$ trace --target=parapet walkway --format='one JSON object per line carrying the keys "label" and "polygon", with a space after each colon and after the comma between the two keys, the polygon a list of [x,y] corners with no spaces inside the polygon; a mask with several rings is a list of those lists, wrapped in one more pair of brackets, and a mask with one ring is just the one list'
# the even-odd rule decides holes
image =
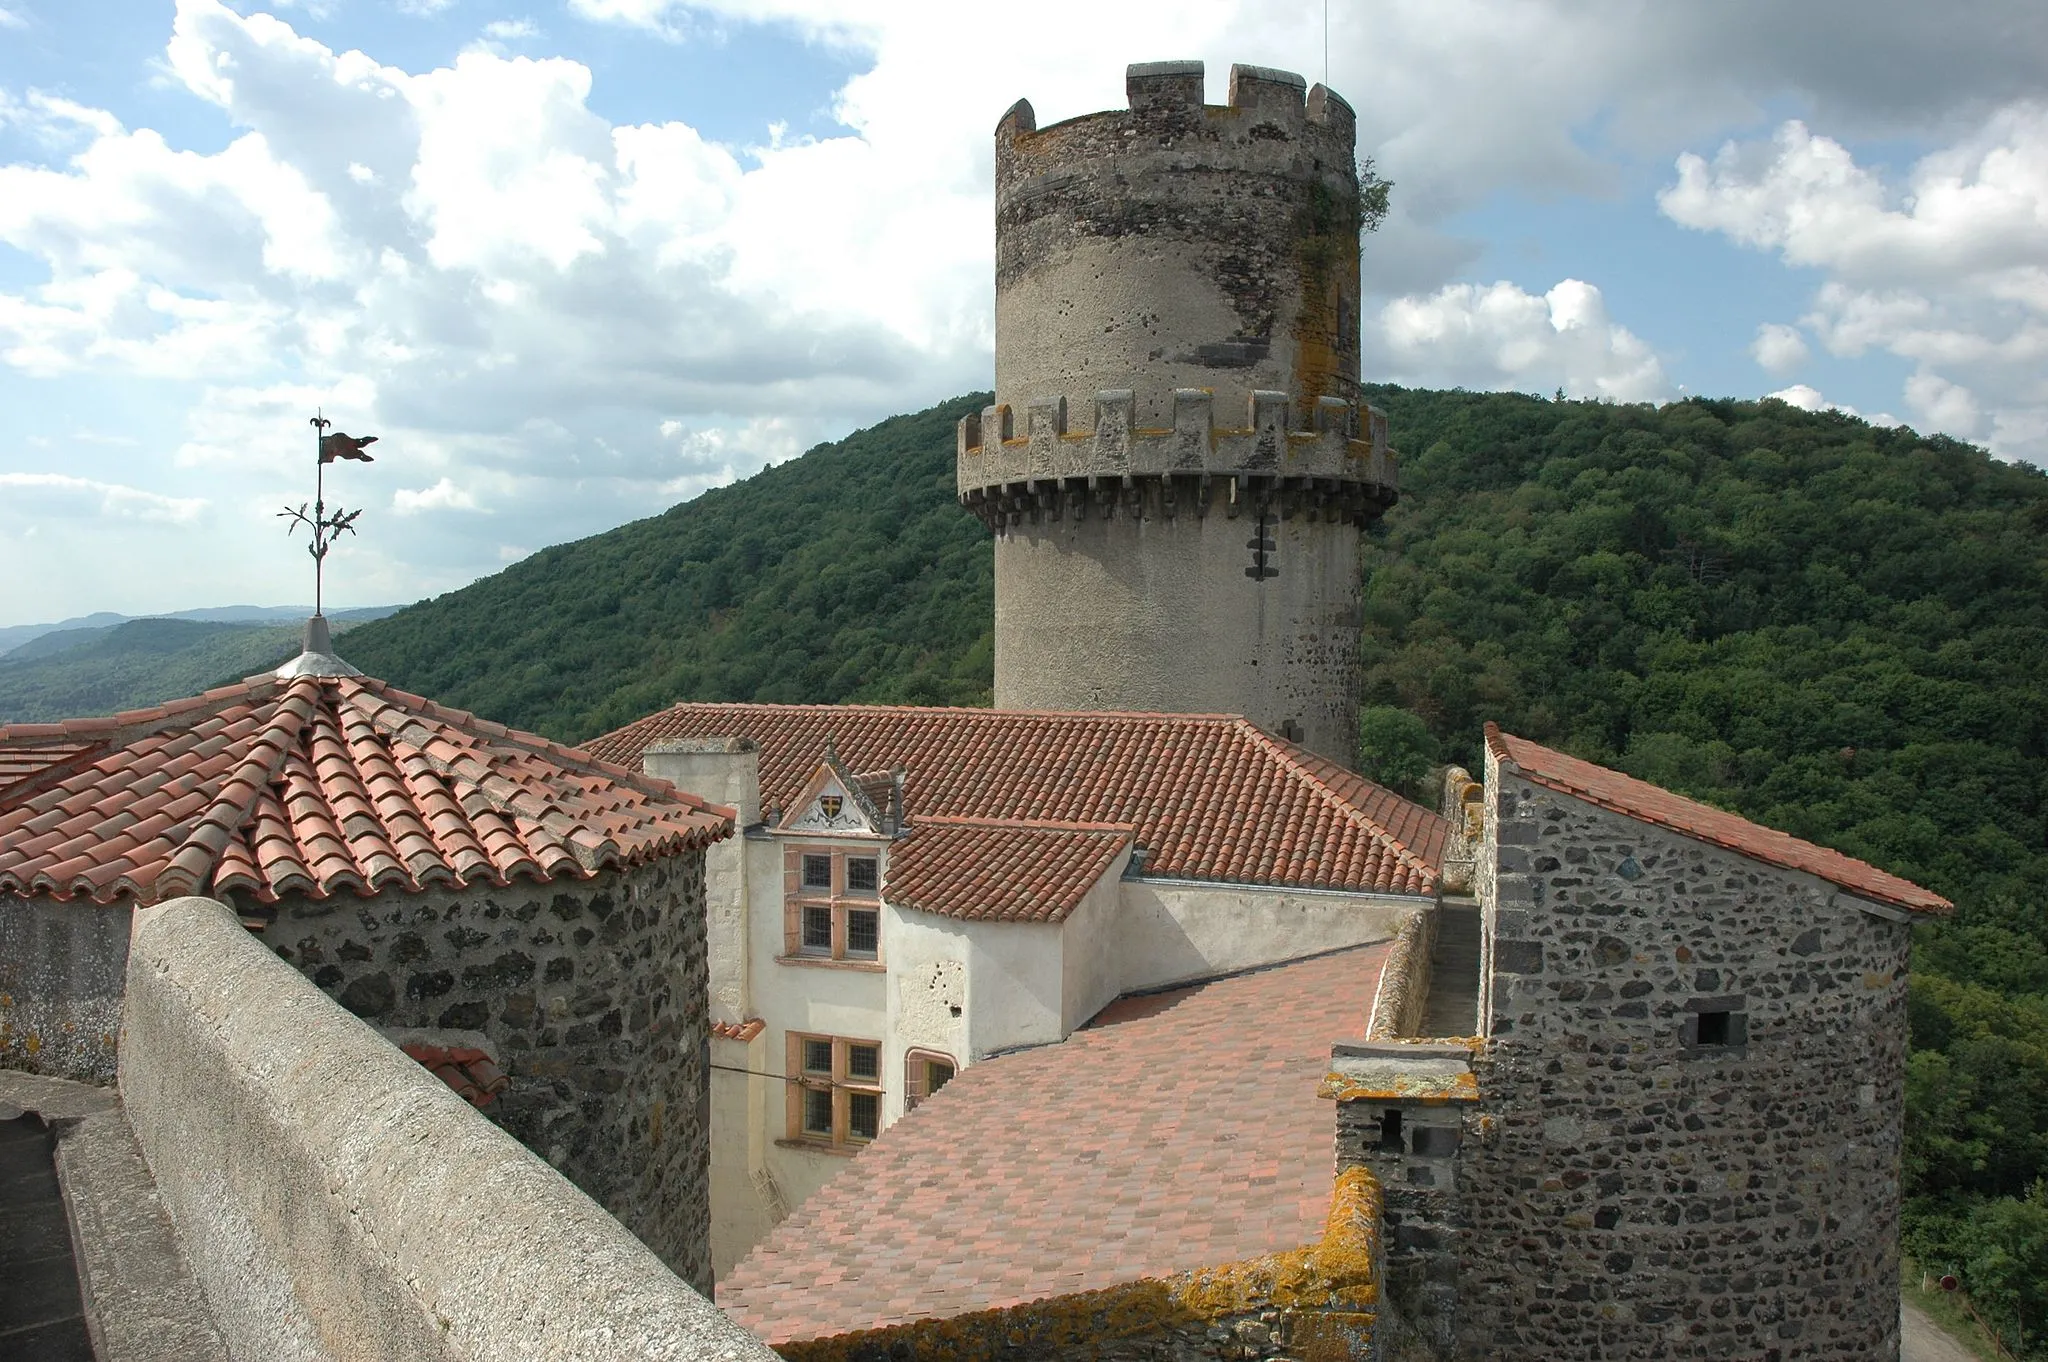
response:
{"label": "parapet walkway", "polygon": [[93,1362],[93,1350],[84,1317],[61,1190],[54,1163],[54,1139],[48,1127],[35,1114],[0,1108],[0,1277],[7,1285],[0,1292],[0,1357],[33,1358],[56,1362]]}
{"label": "parapet walkway", "polygon": [[227,1349],[179,1247],[133,1133],[114,1090],[0,1069],[0,1358],[46,1362],[228,1362]]}
{"label": "parapet walkway", "polygon": [[1446,898],[1439,904],[1436,940],[1431,956],[1430,985],[1419,1032],[1423,1037],[1462,1037],[1476,1034],[1480,951],[1480,918],[1476,899]]}

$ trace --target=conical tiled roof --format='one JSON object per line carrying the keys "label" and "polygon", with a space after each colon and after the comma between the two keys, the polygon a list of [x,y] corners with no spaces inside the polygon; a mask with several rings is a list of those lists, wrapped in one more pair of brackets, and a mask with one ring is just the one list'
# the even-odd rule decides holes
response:
{"label": "conical tiled roof", "polygon": [[0,892],[107,903],[125,896],[145,903],[185,894],[235,892],[267,904],[290,892],[313,897],[592,875],[703,846],[732,832],[732,813],[652,779],[358,676],[279,674],[151,709],[65,723],[0,726]]}

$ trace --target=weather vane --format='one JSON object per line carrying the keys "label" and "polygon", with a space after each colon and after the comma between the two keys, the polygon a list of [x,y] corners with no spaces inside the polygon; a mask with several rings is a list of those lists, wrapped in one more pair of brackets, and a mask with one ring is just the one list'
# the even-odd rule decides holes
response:
{"label": "weather vane", "polygon": [[352,437],[340,431],[328,432],[333,423],[320,412],[308,422],[315,428],[317,441],[316,496],[309,516],[305,502],[295,509],[287,507],[277,515],[289,521],[288,534],[304,524],[313,536],[307,550],[315,561],[315,617],[322,615],[324,560],[335,539],[343,532],[354,533],[354,522],[361,513],[360,509],[346,511],[337,506],[330,515],[324,504],[324,467],[337,459],[371,462],[374,458],[364,450],[366,446],[377,441],[377,436]]}

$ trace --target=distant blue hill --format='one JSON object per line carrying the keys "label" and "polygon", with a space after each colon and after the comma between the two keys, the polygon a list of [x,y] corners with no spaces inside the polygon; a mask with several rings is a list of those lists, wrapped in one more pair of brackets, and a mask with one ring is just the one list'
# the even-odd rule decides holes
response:
{"label": "distant blue hill", "polygon": [[[284,618],[221,620],[166,617],[121,620],[117,623],[53,629],[28,640],[0,658],[0,723],[44,722],[108,714],[158,704],[271,669],[297,652],[300,645],[299,611],[278,611]],[[335,611],[329,616],[337,634],[390,610]]]}
{"label": "distant blue hill", "polygon": [[[76,635],[63,644],[46,648],[42,655],[86,642],[123,623],[142,618],[231,623],[300,622],[312,613],[309,605],[268,606],[228,605],[138,617],[105,611],[48,623],[0,627],[0,659],[39,655],[20,652],[26,645],[54,634]],[[359,622],[385,617],[401,608],[396,605],[354,608],[327,612],[330,620]]]}

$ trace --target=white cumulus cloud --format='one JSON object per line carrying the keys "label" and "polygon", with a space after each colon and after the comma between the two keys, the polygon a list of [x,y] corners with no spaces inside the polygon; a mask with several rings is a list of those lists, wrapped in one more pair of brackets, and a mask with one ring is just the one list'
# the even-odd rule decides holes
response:
{"label": "white cumulus cloud", "polygon": [[[1799,409],[1810,412],[1832,411],[1862,418],[1862,413],[1852,406],[1831,401],[1818,390],[1807,384],[1794,384],[1766,395]],[[1901,422],[1889,413],[1879,412],[1865,418],[1873,425],[1883,427],[1898,426]]]}
{"label": "white cumulus cloud", "polygon": [[1449,285],[1428,296],[1401,298],[1386,304],[1366,335],[1366,371],[1408,384],[1449,384],[1547,392],[1562,386],[1570,395],[1628,401],[1658,401],[1674,396],[1673,387],[1657,356],[1646,343],[1610,318],[1600,289],[1583,281],[1567,278],[1540,296],[1505,281],[1489,285]]}
{"label": "white cumulus cloud", "polygon": [[79,520],[108,519],[184,526],[196,522],[209,506],[205,498],[175,498],[124,485],[56,473],[40,472],[0,472],[0,523],[22,527],[46,518]]}
{"label": "white cumulus cloud", "polygon": [[1750,348],[1751,355],[1760,366],[1772,374],[1782,376],[1795,370],[1810,358],[1810,350],[1804,338],[1796,328],[1779,323],[1767,323],[1760,326]]}
{"label": "white cumulus cloud", "polygon": [[444,476],[432,486],[422,489],[400,488],[393,493],[392,501],[393,509],[401,515],[412,515],[424,512],[451,510],[472,511],[478,509],[474,495],[465,489],[458,488],[450,478]]}
{"label": "white cumulus cloud", "polygon": [[1716,233],[1826,275],[1802,324],[1833,354],[1852,357],[1880,349],[1915,365],[1901,395],[1918,421],[2013,456],[2048,462],[2048,149],[2048,103],[2018,102],[1997,110],[1966,136],[1920,159],[1897,183],[1857,161],[1843,145],[1792,120],[1767,142],[1728,143],[1711,160],[1691,152],[1678,158],[1676,179],[1659,198],[1664,213],[1682,225]]}

